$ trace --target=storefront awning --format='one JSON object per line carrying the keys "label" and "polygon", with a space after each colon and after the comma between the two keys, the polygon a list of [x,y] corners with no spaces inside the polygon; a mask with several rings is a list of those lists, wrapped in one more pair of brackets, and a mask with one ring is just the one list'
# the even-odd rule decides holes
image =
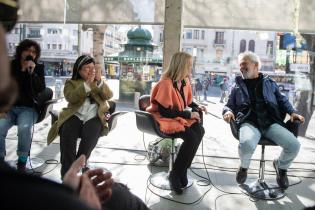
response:
{"label": "storefront awning", "polygon": [[113,57],[104,57],[104,62],[106,63],[110,63],[116,61],[116,62],[125,63],[153,63],[162,64],[162,59],[158,58],[139,57],[124,57],[117,56]]}

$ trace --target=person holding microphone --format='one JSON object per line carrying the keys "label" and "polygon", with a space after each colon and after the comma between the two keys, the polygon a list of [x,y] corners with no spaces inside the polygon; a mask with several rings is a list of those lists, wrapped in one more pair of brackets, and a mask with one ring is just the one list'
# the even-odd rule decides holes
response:
{"label": "person holding microphone", "polygon": [[13,125],[17,125],[18,129],[18,140],[17,153],[18,157],[17,166],[17,170],[25,170],[26,164],[31,146],[32,136],[32,130],[33,126],[37,121],[40,106],[46,101],[52,98],[53,93],[51,89],[47,88],[46,89],[44,73],[44,65],[37,63],[40,56],[40,46],[34,41],[25,39],[17,46],[14,60],[11,63],[11,74],[16,83],[18,88],[17,97],[13,105],[6,113],[2,113],[0,120],[0,159],[4,159],[6,154],[5,141],[8,131]]}

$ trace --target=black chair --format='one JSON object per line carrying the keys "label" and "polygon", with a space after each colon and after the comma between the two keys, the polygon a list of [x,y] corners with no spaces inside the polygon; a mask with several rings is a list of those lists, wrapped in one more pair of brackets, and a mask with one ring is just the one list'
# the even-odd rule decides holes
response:
{"label": "black chair", "polygon": [[115,112],[111,114],[109,119],[108,122],[108,130],[109,128],[108,132],[110,132],[116,128],[118,117],[123,115],[129,112],[125,111],[118,111],[116,112]]}
{"label": "black chair", "polygon": [[[257,180],[247,184],[248,183],[240,184],[239,186],[245,194],[249,195],[249,196],[257,199],[268,200],[276,200],[281,198],[285,196],[285,192],[276,185],[267,184],[264,177],[265,169],[265,156],[264,158],[265,150],[265,146],[277,146],[273,141],[263,136],[262,136],[258,144],[259,146],[260,144],[262,149],[261,151],[261,155],[259,171],[259,176]],[[299,121],[292,122],[289,120],[285,124],[287,129],[291,132],[297,137],[298,129],[298,127],[300,123]],[[235,121],[231,119],[230,124],[231,130],[234,137],[238,140],[239,140],[239,130],[237,125]]]}
{"label": "black chair", "polygon": [[[108,102],[110,106],[109,112],[110,116],[107,122],[108,122],[108,132],[114,130],[117,124],[118,117],[123,115],[129,112],[125,111],[119,111],[115,112],[116,107],[116,103],[113,101],[108,101]],[[59,114],[61,112],[54,110],[49,111],[49,112],[51,116],[52,122],[52,124],[56,121],[58,120]]]}
{"label": "black chair", "polygon": [[[108,111],[110,115],[109,119],[107,120],[108,126],[108,133],[109,133],[116,128],[118,117],[128,113],[127,111],[115,111],[116,107],[116,103],[113,101],[108,101],[110,107]],[[60,111],[53,110],[49,112],[51,116],[51,121],[52,125],[55,121],[57,121],[59,117]],[[86,165],[82,170],[83,172],[88,169],[95,168],[100,168],[99,166],[95,167],[91,165],[87,166],[88,163],[86,163]],[[110,171],[108,169],[104,168],[102,168],[106,171]]]}
{"label": "black chair", "polygon": [[43,105],[41,108],[40,106],[38,118],[36,124],[41,122],[47,117],[48,117],[53,108],[53,105],[58,102],[58,99],[53,99],[46,101]]}
{"label": "black chair", "polygon": [[[150,95],[144,95],[139,98],[139,110],[135,111],[136,117],[136,124],[138,129],[143,132],[143,139],[144,137],[144,133],[146,133],[154,135],[160,137],[162,140],[166,138],[172,139],[171,150],[171,152],[169,162],[169,172],[172,170],[175,158],[175,143],[176,139],[160,131],[159,126],[158,124],[150,113],[145,111],[146,109],[150,104]],[[171,190],[168,177],[169,173],[164,172],[160,172],[151,176],[149,182],[154,186],[161,189],[166,190]],[[192,179],[188,178],[188,184],[186,188],[190,187],[193,183]]]}

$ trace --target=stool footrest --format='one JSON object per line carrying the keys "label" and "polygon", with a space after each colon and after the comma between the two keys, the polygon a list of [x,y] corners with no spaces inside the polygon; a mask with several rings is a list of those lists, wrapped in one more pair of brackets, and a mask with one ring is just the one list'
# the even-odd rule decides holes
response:
{"label": "stool footrest", "polygon": [[[165,172],[160,172],[151,176],[149,180],[150,184],[157,188],[164,190],[171,190],[171,189],[168,177],[169,175],[169,173]],[[188,188],[193,185],[193,180],[188,176],[188,183],[186,187],[184,188]]]}
{"label": "stool footrest", "polygon": [[253,182],[248,184],[242,184],[238,186],[240,187],[242,192],[250,196],[251,197],[258,199],[267,200],[276,200],[284,197],[285,196],[285,192],[276,185],[268,185],[265,181],[261,181],[257,180]]}

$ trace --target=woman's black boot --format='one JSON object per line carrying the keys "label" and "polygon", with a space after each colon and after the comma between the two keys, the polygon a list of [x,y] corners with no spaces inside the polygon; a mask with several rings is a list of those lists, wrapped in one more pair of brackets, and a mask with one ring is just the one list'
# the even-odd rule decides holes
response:
{"label": "woman's black boot", "polygon": [[186,187],[188,183],[187,170],[187,168],[184,173],[182,175],[180,179],[182,189],[183,188],[185,188]]}
{"label": "woman's black boot", "polygon": [[169,175],[169,178],[171,190],[176,192],[176,194],[182,194],[183,192],[182,188],[181,190],[181,186],[182,186],[180,177],[176,175],[177,174],[173,172],[175,171],[171,171]]}

